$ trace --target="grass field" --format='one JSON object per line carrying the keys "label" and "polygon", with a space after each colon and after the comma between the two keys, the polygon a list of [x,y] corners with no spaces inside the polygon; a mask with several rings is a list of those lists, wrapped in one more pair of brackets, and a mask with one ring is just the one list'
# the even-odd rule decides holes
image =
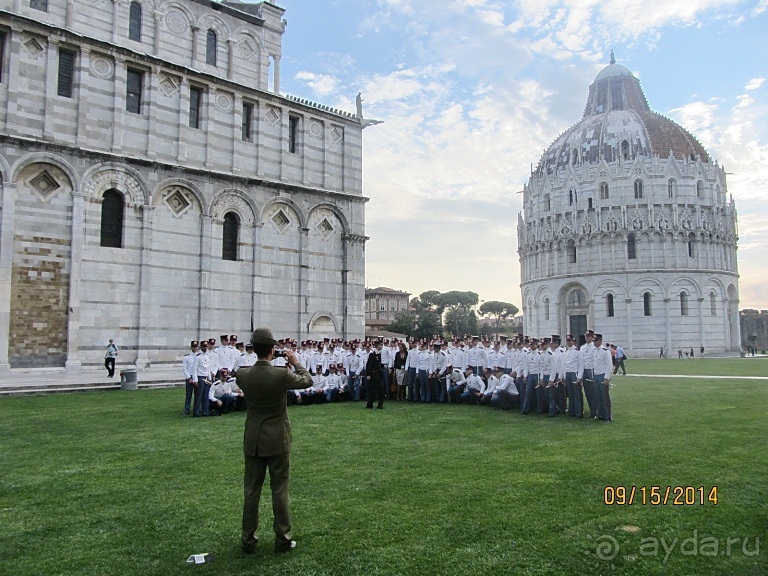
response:
{"label": "grass field", "polygon": [[[261,546],[253,557],[239,551],[243,414],[194,420],[181,414],[182,389],[27,397],[0,399],[0,573],[16,576],[91,575],[259,574],[280,575],[575,575],[588,574],[754,576],[768,573],[768,469],[766,427],[768,384],[761,382],[624,379],[613,388],[615,423],[540,417],[471,406],[388,404],[384,411],[368,411],[353,403],[291,408],[293,431],[291,507],[298,549],[288,556],[273,555],[269,498],[262,500]],[[663,505],[641,504],[641,487],[662,486],[692,486],[717,487],[718,502],[683,506]],[[638,486],[633,505],[604,505],[605,486]],[[189,554],[215,553],[216,562],[196,567],[185,564]]]}
{"label": "grass field", "polygon": [[732,358],[709,358],[679,359],[675,357],[667,359],[632,359],[624,362],[628,373],[641,374],[688,375],[741,376],[757,376],[768,377],[768,357]]}

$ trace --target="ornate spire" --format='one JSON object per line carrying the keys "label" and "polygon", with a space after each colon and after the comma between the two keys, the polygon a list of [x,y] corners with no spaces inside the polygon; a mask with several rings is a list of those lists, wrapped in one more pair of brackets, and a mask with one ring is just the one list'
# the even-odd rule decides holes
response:
{"label": "ornate spire", "polygon": [[616,64],[615,53],[614,55],[614,50],[611,50],[610,55],[610,64]]}

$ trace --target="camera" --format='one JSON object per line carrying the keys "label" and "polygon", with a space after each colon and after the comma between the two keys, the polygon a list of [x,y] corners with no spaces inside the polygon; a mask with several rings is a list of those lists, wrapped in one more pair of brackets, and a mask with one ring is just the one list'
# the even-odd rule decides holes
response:
{"label": "camera", "polygon": [[277,351],[277,349],[274,353],[273,357],[276,358],[285,358],[286,356],[285,350],[284,352],[283,350]]}

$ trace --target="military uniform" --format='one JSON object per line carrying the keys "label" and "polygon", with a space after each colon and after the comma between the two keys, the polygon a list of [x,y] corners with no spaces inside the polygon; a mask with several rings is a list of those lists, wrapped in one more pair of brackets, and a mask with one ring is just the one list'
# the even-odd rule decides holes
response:
{"label": "military uniform", "polygon": [[[240,369],[237,376],[237,384],[243,392],[247,403],[247,413],[244,435],[244,456],[245,460],[242,535],[243,546],[246,551],[254,551],[259,518],[259,503],[262,486],[268,469],[270,476],[274,517],[275,545],[277,551],[289,550],[292,546],[290,517],[288,509],[289,455],[291,444],[291,428],[287,413],[286,394],[289,390],[307,388],[312,384],[311,376],[305,368],[299,364],[295,374],[289,370],[274,367],[260,359],[254,366]],[[252,343],[257,344],[276,344],[271,331],[265,328],[259,328],[253,332]]]}

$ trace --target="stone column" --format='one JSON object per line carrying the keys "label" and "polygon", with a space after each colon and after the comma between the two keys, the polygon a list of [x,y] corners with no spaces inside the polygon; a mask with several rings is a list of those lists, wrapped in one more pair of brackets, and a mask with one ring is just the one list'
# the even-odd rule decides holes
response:
{"label": "stone column", "polygon": [[147,95],[145,106],[148,114],[148,130],[146,148],[146,155],[148,159],[156,159],[157,153],[153,146],[161,141],[153,137],[156,130],[158,113],[157,101],[159,94],[158,80],[159,76],[159,66],[153,66],[146,74],[147,79],[145,91]]}
{"label": "stone column", "polygon": [[203,131],[205,135],[205,164],[206,168],[212,167],[214,163],[213,147],[210,142],[211,136],[215,123],[215,108],[214,104],[217,93],[213,86],[208,86],[205,91],[204,97],[205,103],[205,110],[202,126]]}
{"label": "stone column", "polygon": [[227,39],[228,54],[227,77],[228,79],[232,80],[234,75],[234,55],[235,43],[234,39],[230,38],[231,39]]}
{"label": "stone column", "polygon": [[665,321],[666,336],[666,340],[667,350],[672,350],[672,345],[671,338],[672,340],[671,325],[670,316],[671,312],[670,308],[671,298],[663,298],[664,305]]}
{"label": "stone column", "polygon": [[699,297],[698,300],[699,324],[700,342],[700,346],[705,346],[705,338],[704,319],[703,321],[704,313],[704,297]]}
{"label": "stone column", "polygon": [[81,287],[81,281],[82,255],[85,242],[85,193],[78,190],[72,193],[73,198],[71,244],[71,263],[69,285],[69,305],[67,348],[67,359],[65,363],[66,370],[78,371],[82,365],[79,356],[79,342]]}
{"label": "stone column", "polygon": [[141,248],[139,293],[138,334],[136,368],[140,370],[148,369],[151,363],[148,352],[152,344],[149,337],[152,320],[155,315],[151,305],[151,271],[152,219],[153,207],[148,204],[142,204],[142,244]]}
{"label": "stone column", "polygon": [[75,12],[74,4],[74,0],[67,0],[66,8],[65,27],[66,28],[71,30],[73,26],[74,18],[74,10]]}
{"label": "stone column", "polygon": [[153,11],[154,23],[153,53],[154,56],[159,56],[160,52],[161,25],[163,14],[162,12],[156,10]]}
{"label": "stone column", "polygon": [[2,183],[2,210],[0,214],[0,372],[10,371],[9,356],[10,318],[12,275],[14,226],[16,194],[16,184]]}
{"label": "stone column", "polygon": [[[53,110],[55,104],[54,100],[57,96],[58,64],[58,56],[59,38],[50,35],[48,41],[46,59],[46,89],[44,119],[43,138],[49,140],[54,139],[54,130],[53,123],[55,115]],[[77,89],[73,85],[73,90]]]}
{"label": "stone column", "polygon": [[[21,48],[21,39],[23,31],[14,24],[9,35],[8,66],[8,78],[19,78],[19,59]],[[7,90],[7,111],[3,125],[4,130],[10,134],[20,134],[19,128],[14,121],[9,123],[9,119],[17,118],[17,103],[18,91],[17,82],[6,82]]]}
{"label": "stone column", "polygon": [[182,164],[186,162],[186,141],[188,134],[190,97],[189,92],[189,84],[187,78],[182,76],[180,79],[179,91],[179,118],[177,136],[178,143],[177,156],[178,163]]}
{"label": "stone column", "polygon": [[191,27],[192,35],[192,44],[191,65],[194,69],[197,66],[199,33],[200,27],[194,25]]}
{"label": "stone column", "polygon": [[126,86],[125,69],[125,59],[122,57],[115,57],[114,86],[113,115],[113,128],[112,151],[118,153],[122,150],[122,128],[124,124]]}
{"label": "stone column", "polygon": [[627,348],[631,350],[633,347],[633,340],[632,333],[633,335],[632,318],[632,299],[627,297],[625,301],[626,305],[626,331],[627,329],[626,344]]}
{"label": "stone column", "polygon": [[[76,142],[79,147],[86,147],[88,140],[87,133],[89,106],[88,90],[79,90],[79,97],[77,101],[78,120],[76,130]],[[89,73],[90,52],[90,47],[84,45],[80,47],[79,63],[77,75],[81,80],[87,77]]]}
{"label": "stone column", "polygon": [[113,6],[112,38],[112,43],[117,45],[119,38],[119,32],[120,10],[120,5],[122,4],[122,0],[112,0]]}
{"label": "stone column", "polygon": [[260,317],[261,307],[260,296],[262,292],[261,277],[261,249],[262,243],[263,223],[255,223],[253,227],[253,240],[252,293],[251,327],[254,328],[260,326]]}
{"label": "stone column", "polygon": [[198,335],[202,336],[203,332],[210,328],[210,307],[211,301],[209,287],[210,283],[211,267],[212,233],[213,217],[206,215],[201,215],[199,283]]}
{"label": "stone column", "polygon": [[252,121],[253,131],[252,142],[256,145],[252,148],[255,152],[255,171],[257,178],[263,178],[263,170],[260,162],[261,152],[261,121],[263,113],[263,105],[261,100],[255,101]]}
{"label": "stone column", "polygon": [[274,63],[274,82],[273,91],[276,95],[280,93],[280,61],[281,57],[278,55],[273,55]]}
{"label": "stone column", "polygon": [[297,324],[297,332],[302,339],[309,330],[308,321],[308,307],[309,287],[308,277],[309,261],[309,254],[308,250],[309,244],[309,228],[299,228],[299,266]]}

